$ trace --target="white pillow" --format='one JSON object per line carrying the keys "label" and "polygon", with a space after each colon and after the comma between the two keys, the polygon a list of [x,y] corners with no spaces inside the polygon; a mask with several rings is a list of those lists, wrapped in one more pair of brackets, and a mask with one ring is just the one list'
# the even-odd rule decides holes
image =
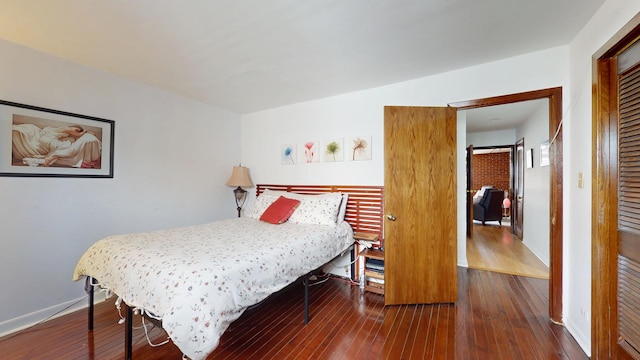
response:
{"label": "white pillow", "polygon": [[307,196],[302,199],[300,204],[289,219],[289,222],[301,224],[314,224],[336,226],[336,221],[342,196],[338,197],[314,196]]}
{"label": "white pillow", "polygon": [[252,207],[246,212],[246,216],[252,218],[259,219],[264,212],[271,204],[277,200],[279,196],[274,196],[262,193],[264,194],[257,197]]}

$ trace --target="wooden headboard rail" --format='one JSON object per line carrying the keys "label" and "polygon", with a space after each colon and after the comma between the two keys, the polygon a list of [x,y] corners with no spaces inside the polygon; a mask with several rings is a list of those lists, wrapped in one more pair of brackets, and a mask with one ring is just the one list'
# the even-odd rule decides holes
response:
{"label": "wooden headboard rail", "polygon": [[332,192],[339,192],[349,194],[348,199],[345,219],[351,226],[355,232],[366,232],[379,234],[381,240],[383,236],[384,190],[383,186],[324,185],[288,185],[256,184],[256,196],[259,196],[265,189],[269,189],[279,191],[285,191],[303,194],[318,194]]}

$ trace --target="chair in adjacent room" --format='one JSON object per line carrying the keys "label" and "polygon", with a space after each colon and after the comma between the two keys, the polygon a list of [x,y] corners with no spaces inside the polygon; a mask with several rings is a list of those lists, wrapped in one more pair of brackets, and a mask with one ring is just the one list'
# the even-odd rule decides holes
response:
{"label": "chair in adjacent room", "polygon": [[486,221],[498,221],[501,226],[502,218],[502,208],[504,196],[504,191],[497,189],[487,189],[480,200],[473,205],[473,220],[481,221],[484,226]]}

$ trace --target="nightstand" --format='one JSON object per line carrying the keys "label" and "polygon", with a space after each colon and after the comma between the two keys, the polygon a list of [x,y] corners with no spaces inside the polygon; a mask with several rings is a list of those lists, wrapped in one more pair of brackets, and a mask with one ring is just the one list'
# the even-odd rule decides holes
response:
{"label": "nightstand", "polygon": [[359,255],[363,256],[365,269],[364,270],[364,279],[363,277],[365,291],[373,292],[379,294],[384,295],[384,251],[371,249],[366,249]]}
{"label": "nightstand", "polygon": [[[380,235],[376,233],[364,232],[360,232],[358,231],[354,233],[353,237],[356,243],[354,246],[355,250],[355,258],[358,259],[360,255],[360,250],[361,246],[367,248],[381,247]],[[352,280],[357,281],[357,277],[360,276],[360,261],[356,261],[354,267],[352,264],[352,269],[353,273]]]}

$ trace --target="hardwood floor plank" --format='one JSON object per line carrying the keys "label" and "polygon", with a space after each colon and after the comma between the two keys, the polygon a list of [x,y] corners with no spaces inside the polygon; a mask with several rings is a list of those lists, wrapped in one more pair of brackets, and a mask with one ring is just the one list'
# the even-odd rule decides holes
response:
{"label": "hardwood floor plank", "polygon": [[420,306],[416,318],[417,324],[413,326],[412,331],[409,335],[411,338],[411,345],[408,349],[408,358],[413,359],[419,359],[423,358],[426,351],[427,341],[427,337],[429,333],[429,326],[433,307],[429,306],[428,307]]}
{"label": "hardwood floor plank", "polygon": [[446,359],[453,359],[454,352],[449,351],[449,340],[448,336],[450,335],[448,328],[451,326],[455,326],[455,321],[451,322],[450,313],[452,313],[454,305],[448,304],[438,304],[430,306],[437,307],[437,321],[435,335],[435,344],[431,358]]}
{"label": "hardwood floor plank", "polygon": [[[254,309],[246,317],[242,331],[243,334],[236,340],[234,334],[229,334],[229,348],[233,348],[237,346],[242,346],[244,350],[243,353],[256,359],[263,358],[268,358],[266,352],[280,348],[287,338],[293,334],[299,333],[305,329],[301,315],[303,311],[302,298],[291,296],[285,299],[279,297],[268,299],[269,303],[265,305],[274,307],[274,311],[269,311],[273,314],[262,314],[261,306]],[[318,298],[323,298],[328,289],[315,289],[310,289],[310,293],[314,293]],[[233,359],[232,355],[226,358]],[[252,333],[256,335],[251,336]]]}
{"label": "hardwood floor plank", "polygon": [[[336,334],[338,330],[345,322],[345,318],[352,308],[343,302],[333,305],[329,310],[331,314],[330,319],[319,332],[315,332],[313,337],[309,337],[309,341],[306,348],[295,357],[298,359],[307,359],[311,358],[324,359],[326,355],[323,355],[324,351],[333,343],[336,338]],[[335,300],[338,297],[334,297]]]}
{"label": "hardwood floor plank", "polygon": [[[333,335],[332,340],[333,344],[328,344],[324,346],[318,358],[325,358],[330,359],[339,358],[345,354],[347,354],[348,349],[353,342],[357,339],[355,336],[358,326],[358,319],[359,315],[351,305],[349,308],[345,309],[345,316],[342,321],[341,324]],[[355,293],[351,295],[351,300],[353,301],[356,294]]]}
{"label": "hardwood floor plank", "polygon": [[473,325],[472,323],[471,302],[469,282],[470,280],[470,274],[465,274],[464,269],[459,269],[458,290],[459,299],[464,299],[464,301],[459,301],[456,305],[455,337],[453,338],[455,349],[455,359],[473,359],[474,357],[473,352],[476,350],[469,346],[455,346],[458,343],[472,344],[473,342],[474,333],[471,329]]}
{"label": "hardwood floor plank", "polygon": [[[340,321],[341,317],[344,312],[349,311],[349,307],[339,301],[340,297],[336,296],[332,296],[328,301],[328,305],[322,308],[322,324],[318,324],[318,328],[312,332],[306,331],[300,332],[297,338],[287,344],[288,348],[284,349],[287,358],[296,359],[304,359],[313,358],[313,355],[327,335],[331,333],[331,329],[335,327]],[[304,327],[309,328],[310,323]]]}
{"label": "hardwood floor plank", "polygon": [[[304,326],[302,316],[302,287],[299,283],[285,289],[256,308],[246,311],[223,335],[217,348],[207,359],[479,359],[588,359],[568,331],[548,319],[548,292],[545,280],[465,268],[458,268],[459,300],[456,304],[434,304],[383,306],[383,296],[362,291],[344,280],[333,278],[311,289],[310,323]],[[87,360],[122,359],[124,355],[124,327],[117,323],[119,319],[112,300],[96,305],[94,332],[86,330],[86,311],[78,311],[16,333],[0,339],[0,354],[6,359],[78,359]],[[180,359],[182,354],[173,343],[157,347],[149,346],[143,331],[135,321],[133,358],[147,360]],[[163,330],[150,328],[149,336],[155,344],[167,338]]]}
{"label": "hardwood floor plank", "polygon": [[456,315],[457,313],[454,306],[448,306],[448,313],[449,316],[448,321],[448,335],[446,339],[447,343],[446,350],[447,358],[456,359],[456,332],[458,331],[456,325],[457,324],[456,319]]}
{"label": "hardwood floor plank", "polygon": [[374,342],[383,344],[381,352],[376,351],[377,354],[381,354],[380,358],[384,359],[388,359],[394,345],[396,328],[394,328],[394,324],[396,324],[402,316],[403,311],[406,306],[394,306],[388,306],[385,310],[384,320],[382,326],[381,331]]}
{"label": "hardwood floor plank", "polygon": [[347,353],[347,358],[358,359],[366,359],[372,348],[382,323],[384,319],[384,299],[382,295],[372,293],[368,292],[364,292],[361,298],[361,302],[364,306],[358,308],[357,312],[360,316],[359,321],[360,325],[357,333],[355,334]]}
{"label": "hardwood floor plank", "polygon": [[549,268],[523,244],[520,238],[510,233],[510,226],[502,226],[488,222],[485,226],[474,224],[474,231],[473,238],[467,238],[467,259],[470,268],[545,279],[549,279]]}
{"label": "hardwood floor plank", "polygon": [[435,326],[438,322],[439,310],[437,306],[429,305],[430,315],[428,324],[428,328],[426,334],[424,351],[423,358],[426,359],[433,358],[435,355],[437,336],[436,328]]}
{"label": "hardwood floor plank", "polygon": [[[488,327],[490,319],[486,319],[484,312],[486,307],[485,296],[481,288],[474,287],[470,289],[469,295],[471,322],[472,320],[471,328],[473,337],[469,340],[474,344],[473,351],[470,358],[481,359],[490,358],[493,354],[489,352],[490,344]],[[472,281],[477,284],[483,284],[480,276],[480,272],[472,274]]]}

